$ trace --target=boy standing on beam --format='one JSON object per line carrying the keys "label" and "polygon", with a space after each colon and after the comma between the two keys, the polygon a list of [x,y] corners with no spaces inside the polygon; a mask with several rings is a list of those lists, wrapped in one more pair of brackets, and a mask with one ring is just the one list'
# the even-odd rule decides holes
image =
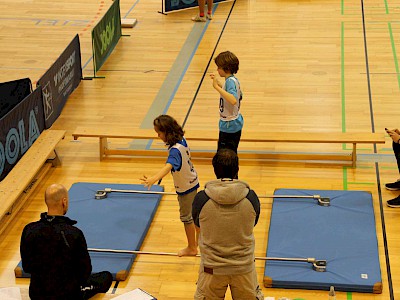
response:
{"label": "boy standing on beam", "polygon": [[210,77],[212,80],[214,89],[220,94],[219,103],[220,120],[219,121],[219,131],[218,150],[225,148],[231,149],[237,153],[237,149],[240,141],[244,120],[242,115],[240,112],[240,107],[242,99],[242,93],[239,81],[235,76],[239,69],[239,60],[236,55],[229,51],[225,51],[217,55],[214,60],[217,66],[217,71],[220,77],[223,77],[225,80],[223,84],[219,82],[215,74],[211,74]]}

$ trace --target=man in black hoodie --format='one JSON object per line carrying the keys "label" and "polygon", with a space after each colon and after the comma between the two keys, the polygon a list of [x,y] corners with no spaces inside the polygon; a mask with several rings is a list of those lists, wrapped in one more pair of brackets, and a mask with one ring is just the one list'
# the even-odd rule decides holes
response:
{"label": "man in black hoodie", "polygon": [[212,162],[217,179],[206,183],[205,189],[197,194],[193,203],[192,213],[195,225],[200,229],[199,242],[201,260],[197,288],[194,299],[199,300],[210,299],[215,300],[224,299],[226,291],[229,285],[233,300],[248,300],[265,299],[259,287],[255,267],[255,241],[252,228],[257,224],[260,212],[260,202],[255,192],[243,181],[237,179],[239,167],[237,154],[231,149],[220,149],[214,157]]}
{"label": "man in black hoodie", "polygon": [[81,230],[74,226],[77,222],[64,216],[69,208],[68,192],[65,187],[59,184],[53,184],[45,191],[45,202],[48,208],[48,212],[42,213],[40,220],[26,225],[22,233],[20,249],[23,269],[32,275],[29,290],[29,295],[32,300],[69,300],[88,299],[100,292],[107,292],[112,283],[112,276],[110,272],[106,271],[91,275],[92,267],[85,238]]}

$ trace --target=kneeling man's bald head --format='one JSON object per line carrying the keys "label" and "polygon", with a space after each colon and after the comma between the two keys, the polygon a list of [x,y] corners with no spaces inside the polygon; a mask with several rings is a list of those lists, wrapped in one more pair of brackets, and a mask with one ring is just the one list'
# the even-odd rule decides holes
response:
{"label": "kneeling man's bald head", "polygon": [[64,215],[67,212],[68,208],[68,192],[66,188],[62,185],[60,184],[52,184],[46,189],[45,194],[45,202],[47,206],[49,211],[48,213],[51,214],[60,214]]}

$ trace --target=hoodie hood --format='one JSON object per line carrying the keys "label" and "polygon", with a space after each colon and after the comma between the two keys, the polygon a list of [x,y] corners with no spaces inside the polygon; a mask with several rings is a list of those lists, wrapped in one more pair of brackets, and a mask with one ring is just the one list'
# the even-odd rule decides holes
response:
{"label": "hoodie hood", "polygon": [[237,203],[243,199],[248,195],[249,191],[249,185],[245,182],[239,180],[233,179],[219,179],[206,183],[205,188],[205,192],[209,198],[221,205],[232,205]]}

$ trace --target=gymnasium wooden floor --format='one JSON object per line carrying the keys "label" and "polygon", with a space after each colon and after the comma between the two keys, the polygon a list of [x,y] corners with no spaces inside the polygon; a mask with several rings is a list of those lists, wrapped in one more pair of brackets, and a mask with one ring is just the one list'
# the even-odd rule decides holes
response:
{"label": "gymnasium wooden floor", "polygon": [[[45,210],[43,195],[45,187],[54,182],[62,183],[68,188],[75,182],[140,183],[139,178],[144,174],[153,174],[164,164],[163,160],[119,158],[99,162],[97,139],[72,140],[71,134],[77,126],[96,126],[150,128],[152,119],[162,113],[172,114],[188,131],[196,129],[218,130],[218,95],[212,87],[209,74],[217,70],[212,58],[221,51],[230,50],[240,58],[240,68],[238,75],[245,95],[241,110],[245,119],[245,130],[281,132],[383,132],[385,127],[394,128],[399,126],[400,108],[398,104],[400,85],[398,58],[400,46],[400,1],[381,1],[237,0],[214,6],[214,20],[206,23],[193,23],[190,19],[198,10],[187,10],[165,15],[158,13],[161,9],[161,0],[121,0],[121,14],[122,18],[137,18],[138,24],[132,29],[123,29],[124,36],[99,73],[104,79],[84,80],[70,98],[53,128],[67,130],[67,137],[59,144],[58,151],[63,167],[53,169],[40,184],[23,210],[0,238],[0,287],[20,286],[26,296],[29,280],[15,279],[13,271],[19,260],[19,238],[25,224],[38,219],[39,213]],[[389,137],[383,146],[361,146],[356,169],[337,164],[280,161],[258,162],[243,162],[240,167],[240,178],[247,181],[259,195],[272,194],[275,188],[329,189],[369,191],[373,194],[383,286],[383,294],[337,293],[337,299],[370,300],[400,299],[400,230],[398,224],[400,211],[386,207],[386,201],[398,195],[384,189],[384,183],[397,180],[398,172],[391,148]],[[2,0],[0,4],[0,82],[29,77],[35,83],[57,58],[76,34],[80,35],[83,72],[86,77],[93,74],[90,31],[111,4],[109,0],[66,1],[62,0]],[[160,300],[191,300],[195,289],[199,260],[195,258],[153,257],[142,256],[137,259],[127,280],[95,299],[108,299],[138,287],[150,292]],[[185,236],[178,215],[178,204],[175,196],[164,196],[141,250],[175,252],[185,245]],[[242,145],[240,149],[286,152],[343,152],[351,145],[302,145],[282,144]],[[271,200],[262,199],[261,218],[255,229],[257,257],[266,255]],[[263,288],[265,296],[310,300],[328,299],[328,291],[270,289]],[[194,162],[202,185],[214,177],[210,162]],[[173,191],[172,177],[168,175],[162,182],[166,191]],[[258,278],[261,285],[265,264],[257,261]],[[214,149],[215,144],[205,144],[205,148]]]}

